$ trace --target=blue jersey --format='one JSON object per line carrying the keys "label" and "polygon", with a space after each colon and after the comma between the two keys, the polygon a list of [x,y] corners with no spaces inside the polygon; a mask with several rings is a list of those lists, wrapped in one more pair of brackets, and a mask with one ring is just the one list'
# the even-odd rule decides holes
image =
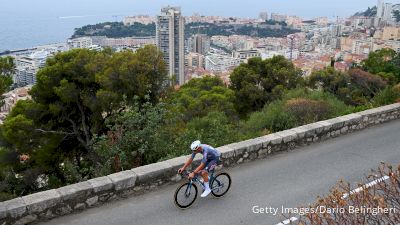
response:
{"label": "blue jersey", "polygon": [[[207,163],[209,161],[219,159],[219,158],[221,154],[219,151],[214,148],[210,146],[205,144],[201,144],[200,147],[202,148],[202,152],[200,152],[203,156],[202,163]],[[196,154],[197,153],[192,153],[192,159],[194,159]]]}

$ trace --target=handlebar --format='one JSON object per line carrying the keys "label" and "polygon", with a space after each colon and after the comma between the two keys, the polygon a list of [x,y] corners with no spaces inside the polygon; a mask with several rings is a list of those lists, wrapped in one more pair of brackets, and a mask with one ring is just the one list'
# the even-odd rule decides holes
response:
{"label": "handlebar", "polygon": [[[188,178],[188,177],[191,172],[190,172],[186,170],[185,170],[183,171],[182,171],[181,175],[187,178]],[[195,179],[198,175],[199,174],[195,174],[195,178],[194,176]]]}

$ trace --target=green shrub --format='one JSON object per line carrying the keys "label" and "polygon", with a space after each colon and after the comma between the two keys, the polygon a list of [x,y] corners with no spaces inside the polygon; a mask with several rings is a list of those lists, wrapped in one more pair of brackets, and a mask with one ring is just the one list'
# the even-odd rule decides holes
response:
{"label": "green shrub", "polygon": [[298,126],[347,114],[352,112],[354,108],[337,99],[334,95],[325,92],[305,89],[293,89],[285,93],[281,100],[275,101],[270,104],[266,105],[262,111],[252,113],[247,121],[242,124],[242,128],[248,137],[253,137],[256,135],[262,135],[269,132],[275,132],[292,128]]}
{"label": "green shrub", "polygon": [[394,87],[387,87],[376,95],[372,100],[372,105],[375,107],[392,104],[399,101],[400,99],[400,86],[398,85]]}
{"label": "green shrub", "polygon": [[347,114],[352,111],[353,107],[345,104],[344,102],[340,100],[334,95],[328,92],[313,90],[302,88],[298,88],[300,89],[295,89],[287,92],[283,97],[283,100],[287,101],[291,99],[298,98],[302,98],[317,101],[322,101],[326,103],[329,107],[330,109],[328,114],[327,117],[332,117],[339,116]]}
{"label": "green shrub", "polygon": [[261,112],[256,112],[251,114],[246,124],[247,130],[253,133],[257,131],[261,131],[266,129],[272,132],[275,132],[283,130],[292,128],[296,125],[296,121],[295,117],[284,110],[284,105],[283,101],[279,100],[280,101],[275,101],[266,106]]}
{"label": "green shrub", "polygon": [[13,194],[6,192],[0,192],[0,202],[1,202],[13,199],[17,197],[15,194]]}
{"label": "green shrub", "polygon": [[305,124],[310,123],[328,118],[332,111],[330,105],[324,101],[319,101],[302,98],[296,98],[286,101],[284,108],[287,113],[294,116],[297,124]]}
{"label": "green shrub", "polygon": [[184,155],[188,154],[189,145],[195,140],[201,140],[201,142],[217,147],[221,146],[238,141],[240,138],[240,136],[236,126],[232,124],[228,117],[222,112],[210,112],[207,116],[200,118],[196,118],[189,122],[186,127],[184,131],[176,141],[177,141],[176,147],[170,150],[173,150],[172,154],[179,155]]}

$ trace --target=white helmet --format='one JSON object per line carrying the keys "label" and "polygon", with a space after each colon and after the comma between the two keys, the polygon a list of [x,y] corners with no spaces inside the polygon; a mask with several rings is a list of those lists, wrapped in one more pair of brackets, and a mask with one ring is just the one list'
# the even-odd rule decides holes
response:
{"label": "white helmet", "polygon": [[198,140],[194,141],[191,145],[191,147],[190,147],[192,151],[194,151],[198,149],[198,148],[201,144],[202,143]]}

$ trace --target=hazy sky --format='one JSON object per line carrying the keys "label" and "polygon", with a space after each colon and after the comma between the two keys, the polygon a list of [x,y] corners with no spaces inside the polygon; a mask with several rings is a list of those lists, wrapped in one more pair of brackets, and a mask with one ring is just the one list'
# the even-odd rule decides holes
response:
{"label": "hazy sky", "polygon": [[[355,12],[365,9],[369,6],[376,5],[377,0],[13,0],[11,1],[3,1],[0,10],[0,14],[12,16],[16,14],[29,16],[37,14],[38,17],[55,16],[109,15],[110,14],[123,16],[133,14],[148,14],[153,15],[157,13],[161,7],[169,4],[181,6],[185,15],[191,15],[194,11],[204,15],[220,15],[229,16],[256,17],[260,11],[275,12],[301,16],[308,18],[316,16],[327,16],[332,18],[336,15],[341,16],[347,16],[351,15]],[[391,0],[390,2],[400,2]]]}

